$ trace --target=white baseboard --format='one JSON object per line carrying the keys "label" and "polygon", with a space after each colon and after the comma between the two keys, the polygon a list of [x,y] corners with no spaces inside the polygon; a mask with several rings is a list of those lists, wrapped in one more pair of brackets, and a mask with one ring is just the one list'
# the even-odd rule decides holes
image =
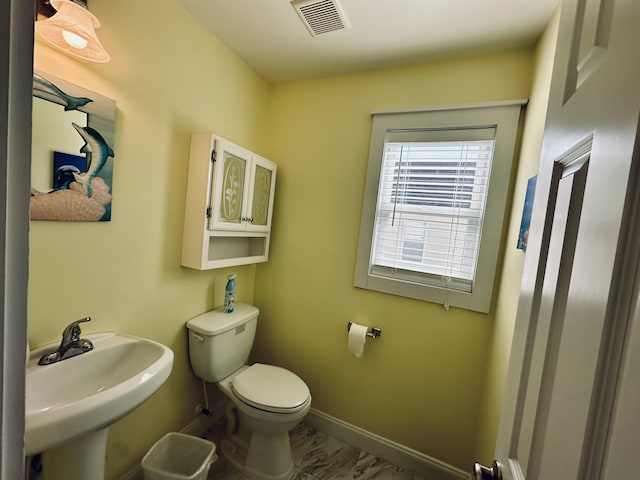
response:
{"label": "white baseboard", "polygon": [[374,434],[317,410],[312,408],[303,421],[307,425],[315,428],[319,431],[348,444],[366,451],[417,475],[429,480],[466,480],[470,478],[468,473],[422,453]]}

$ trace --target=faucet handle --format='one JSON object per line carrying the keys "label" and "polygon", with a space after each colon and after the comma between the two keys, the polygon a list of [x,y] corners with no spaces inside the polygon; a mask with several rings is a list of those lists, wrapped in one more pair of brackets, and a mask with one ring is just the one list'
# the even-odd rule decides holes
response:
{"label": "faucet handle", "polygon": [[81,332],[79,324],[82,323],[91,321],[91,317],[86,317],[81,319],[80,319],[73,322],[66,327],[63,332],[63,342],[66,343],[79,340]]}

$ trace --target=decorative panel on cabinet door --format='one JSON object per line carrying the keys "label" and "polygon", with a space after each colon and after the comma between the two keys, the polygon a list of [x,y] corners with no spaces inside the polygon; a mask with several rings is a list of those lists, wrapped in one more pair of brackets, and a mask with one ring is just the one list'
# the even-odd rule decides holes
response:
{"label": "decorative panel on cabinet door", "polygon": [[276,164],[264,158],[254,154],[252,157],[252,162],[251,179],[249,187],[250,196],[248,198],[248,213],[247,230],[267,232],[270,231],[275,187],[276,172],[277,168]]}
{"label": "decorative panel on cabinet door", "polygon": [[251,152],[217,136],[215,143],[215,156],[212,187],[210,198],[211,216],[209,224],[210,230],[243,230],[244,228],[247,194],[249,183],[248,173],[250,172],[249,166],[251,162]]}

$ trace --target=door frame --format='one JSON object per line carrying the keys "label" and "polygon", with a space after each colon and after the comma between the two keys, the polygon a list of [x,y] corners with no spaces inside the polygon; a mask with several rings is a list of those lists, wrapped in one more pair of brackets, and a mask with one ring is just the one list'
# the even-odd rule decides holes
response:
{"label": "door frame", "polygon": [[25,364],[27,313],[29,208],[31,151],[31,117],[34,23],[36,11],[36,1],[8,0],[0,22],[0,176],[3,186],[0,190],[0,221],[2,232],[0,239],[2,254],[0,261],[3,272],[0,288],[3,307],[0,316],[0,357],[3,361],[0,385],[0,417],[1,427],[0,450],[0,478],[24,478],[24,421]]}

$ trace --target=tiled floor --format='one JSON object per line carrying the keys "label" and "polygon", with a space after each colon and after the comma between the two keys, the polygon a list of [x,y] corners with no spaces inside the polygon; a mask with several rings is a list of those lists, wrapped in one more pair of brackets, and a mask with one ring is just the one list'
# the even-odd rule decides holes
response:
{"label": "tiled floor", "polygon": [[[301,424],[291,432],[291,441],[295,470],[294,480],[315,480],[348,479],[366,480],[371,479],[420,480],[424,479],[352,446],[347,445],[308,426]],[[219,435],[215,432],[210,432],[205,436],[214,441],[217,446],[218,459],[211,468],[208,476],[209,480],[245,480],[246,478],[232,468],[219,453]]]}

